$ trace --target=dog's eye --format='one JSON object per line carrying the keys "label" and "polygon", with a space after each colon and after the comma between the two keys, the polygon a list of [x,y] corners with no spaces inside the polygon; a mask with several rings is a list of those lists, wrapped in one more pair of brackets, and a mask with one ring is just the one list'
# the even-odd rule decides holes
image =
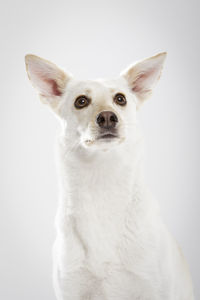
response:
{"label": "dog's eye", "polygon": [[85,107],[89,105],[90,103],[90,99],[83,95],[81,96],[80,96],[76,99],[74,104],[76,108],[80,109]]}
{"label": "dog's eye", "polygon": [[122,106],[126,105],[127,101],[126,102],[126,97],[122,94],[119,93],[115,95],[114,99],[115,103],[116,103]]}

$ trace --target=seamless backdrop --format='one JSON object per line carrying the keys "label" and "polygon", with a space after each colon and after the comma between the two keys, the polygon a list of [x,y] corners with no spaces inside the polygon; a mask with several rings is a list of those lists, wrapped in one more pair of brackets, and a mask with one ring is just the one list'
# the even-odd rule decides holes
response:
{"label": "seamless backdrop", "polygon": [[0,130],[1,144],[0,167],[0,300],[55,300],[52,286],[51,275],[52,265],[51,250],[55,235],[54,220],[57,204],[58,189],[54,155],[55,136],[59,130],[58,122],[45,106],[41,104],[26,75],[24,61],[24,55],[31,52],[54,62],[79,78],[116,77],[128,64],[161,51],[167,51],[168,55],[161,79],[154,92],[153,96],[141,109],[139,117],[146,139],[146,179],[153,193],[159,200],[165,221],[182,248],[190,267],[195,287],[196,299],[200,299],[199,270],[200,237],[199,232],[200,220],[199,216],[200,174],[199,152],[200,100],[199,68],[200,40],[200,5],[198,0],[148,0],[75,1],[69,0],[48,1],[46,0],[1,1],[0,8],[0,83],[1,87]]}

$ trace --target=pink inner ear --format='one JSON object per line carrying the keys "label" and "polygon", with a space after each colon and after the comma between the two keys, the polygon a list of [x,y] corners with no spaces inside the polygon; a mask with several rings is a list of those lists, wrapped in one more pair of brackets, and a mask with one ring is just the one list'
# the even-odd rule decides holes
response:
{"label": "pink inner ear", "polygon": [[152,69],[148,71],[139,75],[133,84],[133,89],[131,89],[135,92],[140,92],[145,89],[148,89],[148,85],[147,82],[154,73],[154,69],[153,71]]}
{"label": "pink inner ear", "polygon": [[146,73],[144,73],[140,74],[136,80],[133,84],[133,88],[132,90],[136,92],[140,92],[144,87],[144,82],[148,77],[150,74],[149,74],[150,72]]}
{"label": "pink inner ear", "polygon": [[53,79],[45,79],[45,82],[49,84],[51,88],[52,92],[52,95],[57,96],[61,96],[62,93],[61,92],[58,88],[58,86],[55,80]]}

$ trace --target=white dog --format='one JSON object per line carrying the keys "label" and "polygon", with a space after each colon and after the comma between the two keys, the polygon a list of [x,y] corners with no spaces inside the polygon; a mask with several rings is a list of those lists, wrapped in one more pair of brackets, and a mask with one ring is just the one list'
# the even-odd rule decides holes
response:
{"label": "white dog", "polygon": [[64,72],[50,62],[33,55],[26,55],[26,64],[29,78],[38,90],[43,102],[49,105],[61,122],[62,130],[59,140],[59,160],[61,195],[56,219],[57,237],[54,249],[54,283],[57,299],[63,300],[194,300],[191,281],[187,266],[181,253],[176,243],[168,232],[161,218],[157,204],[146,187],[143,178],[142,164],[143,158],[143,139],[137,124],[137,110],[144,100],[150,96],[153,87],[160,77],[166,53],[162,53],[134,64],[114,80],[92,80],[82,81],[76,80],[69,74]]}

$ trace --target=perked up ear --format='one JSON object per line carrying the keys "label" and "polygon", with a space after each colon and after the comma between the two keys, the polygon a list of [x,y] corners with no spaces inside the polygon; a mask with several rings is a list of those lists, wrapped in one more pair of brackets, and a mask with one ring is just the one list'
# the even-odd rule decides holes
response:
{"label": "perked up ear", "polygon": [[70,80],[71,76],[66,74],[65,72],[61,70],[54,64],[46,60],[34,55],[26,55],[25,58],[26,67],[29,79],[30,79],[33,85],[38,91],[40,95],[41,100],[45,103],[49,104],[55,110],[57,106],[66,86],[67,82]]}
{"label": "perked up ear", "polygon": [[151,95],[152,91],[153,88],[159,79],[160,77],[163,66],[164,61],[166,57],[167,52],[163,52],[149,58],[148,58],[136,63],[120,74],[123,77],[127,80],[128,84],[131,89],[135,94],[137,96],[138,102],[138,106]]}

